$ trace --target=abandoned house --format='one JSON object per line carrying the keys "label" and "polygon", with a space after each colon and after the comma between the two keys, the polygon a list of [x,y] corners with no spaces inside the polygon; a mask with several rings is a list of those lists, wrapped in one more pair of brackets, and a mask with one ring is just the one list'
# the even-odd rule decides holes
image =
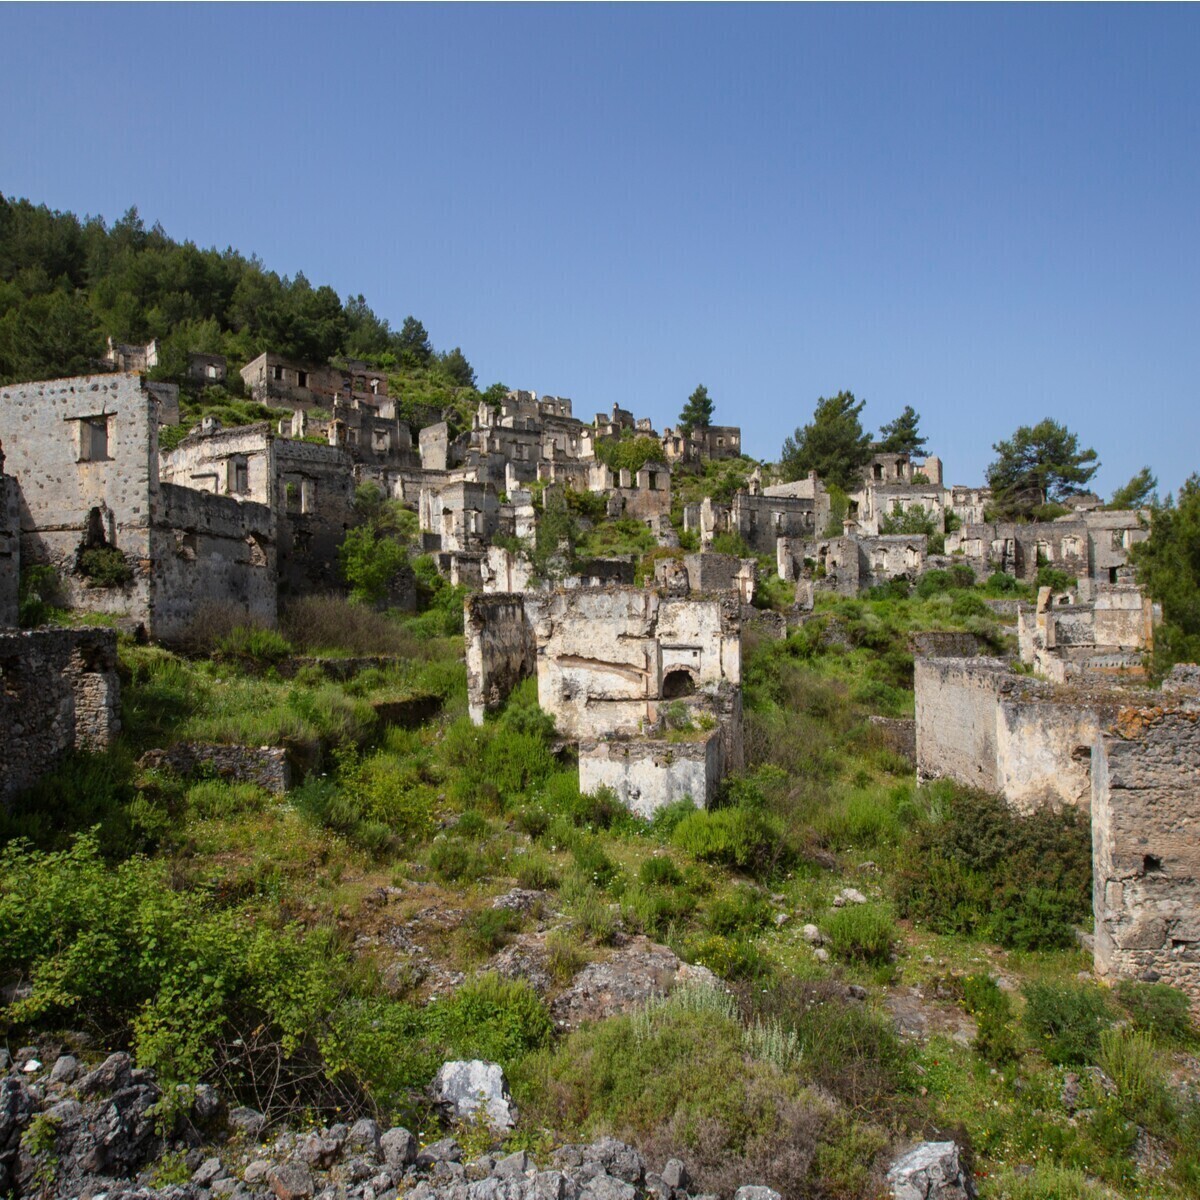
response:
{"label": "abandoned house", "polygon": [[57,572],[66,601],[74,608],[126,618],[153,637],[168,640],[181,635],[206,597],[219,597],[257,619],[273,623],[276,610],[274,523],[271,508],[160,481],[158,448],[159,400],[137,375],[119,373],[0,388],[0,439],[8,450],[7,469],[16,480],[20,498],[20,549],[22,562],[50,565]]}

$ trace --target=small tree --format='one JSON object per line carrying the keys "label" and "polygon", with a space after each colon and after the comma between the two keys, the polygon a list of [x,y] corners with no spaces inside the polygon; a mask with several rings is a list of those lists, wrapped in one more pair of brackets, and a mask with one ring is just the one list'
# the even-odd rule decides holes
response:
{"label": "small tree", "polygon": [[706,428],[710,425],[715,406],[705,386],[701,384],[694,390],[680,414],[679,423],[681,430],[688,435],[696,428]]}
{"label": "small tree", "polygon": [[1155,636],[1155,667],[1163,671],[1175,662],[1200,661],[1200,475],[1194,474],[1181,486],[1177,501],[1168,496],[1167,501],[1152,510],[1149,538],[1133,547],[1132,555],[1138,578],[1152,598],[1162,603],[1164,623]]}
{"label": "small tree", "polygon": [[1110,510],[1138,510],[1157,503],[1157,479],[1147,465],[1139,471],[1124,485],[1116,489],[1106,508]]}
{"label": "small tree", "polygon": [[1011,439],[993,445],[999,457],[987,470],[986,478],[993,491],[996,511],[1003,517],[1030,517],[1041,507],[1082,491],[1100,465],[1094,449],[1079,450],[1078,436],[1059,423],[1047,418],[1034,426],[1020,426]]}
{"label": "small tree", "polygon": [[901,414],[894,420],[882,426],[880,430],[881,439],[877,447],[880,452],[918,454],[922,453],[928,439],[919,433],[919,416],[911,406],[906,406]]}
{"label": "small tree", "polygon": [[456,386],[466,388],[475,388],[476,376],[474,370],[459,347],[455,348],[437,357],[442,371]]}
{"label": "small tree", "polygon": [[402,364],[411,367],[423,367],[429,364],[433,356],[433,352],[426,329],[418,319],[410,315],[405,320],[399,333],[393,335],[393,347]]}
{"label": "small tree", "polygon": [[379,534],[373,524],[364,524],[348,532],[338,552],[341,572],[350,589],[350,598],[354,603],[377,604],[385,598],[389,584],[406,561],[406,553],[403,547],[391,537]]}
{"label": "small tree", "polygon": [[856,401],[852,392],[844,391],[830,398],[819,397],[812,421],[786,439],[782,449],[781,462],[782,477],[786,481],[800,479],[814,469],[825,483],[849,491],[859,482],[861,469],[871,458],[871,444],[869,436],[864,433],[860,419],[866,401]]}

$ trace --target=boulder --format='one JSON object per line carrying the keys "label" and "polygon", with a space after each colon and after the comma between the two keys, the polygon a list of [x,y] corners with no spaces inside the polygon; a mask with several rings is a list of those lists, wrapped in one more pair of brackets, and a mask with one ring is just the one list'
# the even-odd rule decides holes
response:
{"label": "boulder", "polygon": [[124,1052],[118,1052],[108,1056],[105,1061],[85,1076],[78,1086],[78,1093],[83,1097],[116,1090],[128,1081],[132,1067],[130,1056]]}
{"label": "boulder", "polygon": [[451,1119],[470,1122],[482,1119],[494,1132],[505,1133],[516,1124],[517,1115],[502,1068],[498,1064],[477,1060],[445,1062],[439,1070],[431,1086],[432,1101]]}
{"label": "boulder", "polygon": [[747,1185],[738,1188],[734,1195],[734,1200],[782,1200],[781,1194],[768,1187],[759,1185]]}
{"label": "boulder", "polygon": [[961,1164],[958,1146],[953,1141],[921,1143],[896,1160],[889,1169],[887,1179],[893,1200],[973,1200],[976,1194],[971,1176]]}
{"label": "boulder", "polygon": [[310,1200],[314,1193],[314,1181],[309,1168],[303,1163],[290,1161],[272,1169],[267,1175],[268,1184],[278,1200]]}
{"label": "boulder", "polygon": [[383,1134],[380,1138],[380,1149],[389,1167],[402,1168],[416,1161],[419,1148],[416,1137],[409,1131],[401,1127],[394,1127]]}

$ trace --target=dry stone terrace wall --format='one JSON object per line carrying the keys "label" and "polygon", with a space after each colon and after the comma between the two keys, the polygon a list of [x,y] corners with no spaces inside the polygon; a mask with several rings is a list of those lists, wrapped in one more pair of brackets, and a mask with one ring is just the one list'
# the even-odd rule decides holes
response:
{"label": "dry stone terrace wall", "polygon": [[119,687],[115,631],[99,629],[58,629],[0,633],[0,728],[5,732],[0,742],[0,800],[7,800],[34,781],[65,754],[75,749],[104,749],[119,731]]}
{"label": "dry stone terrace wall", "polygon": [[1160,707],[1126,708],[1096,736],[1093,754],[1092,791],[1093,877],[1095,925],[1095,969],[1104,978],[1162,979],[1188,995],[1194,1013],[1200,1017],[1200,704],[1194,697],[1164,698]]}

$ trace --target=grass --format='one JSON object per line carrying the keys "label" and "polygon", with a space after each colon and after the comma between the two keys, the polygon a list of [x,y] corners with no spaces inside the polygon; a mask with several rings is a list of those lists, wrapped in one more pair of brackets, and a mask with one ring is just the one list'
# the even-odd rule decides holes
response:
{"label": "grass", "polygon": [[[61,852],[76,830],[99,826],[105,879],[141,851],[181,897],[249,928],[306,930],[329,962],[346,953],[332,1054],[369,1087],[382,1116],[399,1118],[445,1054],[503,1060],[524,1115],[518,1135],[578,1140],[608,1132],[633,1139],[652,1161],[680,1154],[707,1191],[763,1181],[790,1195],[871,1197],[891,1151],[933,1129],[972,1145],[982,1196],[1181,1197],[1195,1193],[1197,1116],[1164,1082],[1196,1044],[1185,1001],[1164,985],[1124,985],[1104,995],[1074,978],[1090,962],[1062,932],[1090,902],[1090,877],[1070,818],[1018,823],[982,799],[942,785],[920,789],[868,718],[912,712],[910,633],[925,628],[975,629],[992,638],[1008,635],[972,604],[985,590],[950,589],[927,598],[820,599],[814,618],[779,642],[744,637],[747,768],[727,780],[712,811],[674,805],[649,823],[631,817],[609,793],[580,794],[575,768],[552,752],[557,736],[527,683],[480,729],[466,721],[461,639],[421,637],[410,621],[322,600],[284,620],[287,654],[387,659],[338,681],[315,665],[293,670],[282,646],[251,631],[228,643],[222,662],[124,644],[126,733],[108,755],[76,759],[0,816],[0,835]],[[722,987],[556,1036],[542,1001],[525,988],[477,974],[512,937],[543,934],[551,994],[641,932],[720,976]],[[214,779],[179,780],[135,766],[141,750],[185,737],[270,743],[285,737],[324,745],[325,763],[285,799]],[[936,1035],[917,1045],[897,1036],[887,1004],[916,987],[927,1009],[974,1017],[973,1045]],[[373,705],[432,691],[444,706],[417,729],[381,728]],[[1171,1167],[1152,1179],[1138,1176],[1129,1156],[1138,1124],[1169,1150]],[[515,886],[549,893],[541,911],[520,917],[491,903]],[[1080,1111],[1067,1111],[1061,1096],[1067,1070],[1081,1078]],[[830,957],[823,963],[801,931],[807,921],[820,927]],[[1004,891],[1014,873],[1038,896],[1037,905]],[[845,886],[863,891],[870,903],[832,907]],[[1116,1082],[1113,1096],[1091,1082],[1096,1065]],[[421,947],[420,956],[396,948],[396,930]],[[465,975],[457,991],[438,981]]]}

